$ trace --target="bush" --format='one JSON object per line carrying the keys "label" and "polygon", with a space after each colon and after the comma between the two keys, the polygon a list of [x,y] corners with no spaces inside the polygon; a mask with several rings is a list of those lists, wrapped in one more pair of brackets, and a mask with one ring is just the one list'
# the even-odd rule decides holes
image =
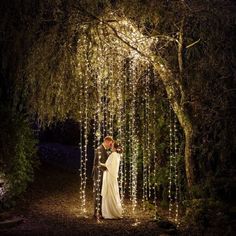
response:
{"label": "bush", "polygon": [[4,196],[1,201],[2,206],[6,205],[16,197],[26,190],[27,184],[33,180],[34,174],[34,168],[39,164],[38,160],[36,156],[36,145],[37,143],[32,130],[29,123],[25,117],[21,114],[13,111],[9,108],[4,107],[0,107],[0,120],[1,118],[0,127],[0,151],[0,171],[5,177],[7,184],[8,188]]}
{"label": "bush", "polygon": [[225,232],[231,231],[230,226],[230,221],[229,216],[227,212],[228,211],[227,206],[222,202],[214,200],[216,199],[206,198],[199,199],[194,199],[183,202],[186,208],[185,222],[188,227],[190,231],[199,232],[199,235],[212,235],[232,235]]}

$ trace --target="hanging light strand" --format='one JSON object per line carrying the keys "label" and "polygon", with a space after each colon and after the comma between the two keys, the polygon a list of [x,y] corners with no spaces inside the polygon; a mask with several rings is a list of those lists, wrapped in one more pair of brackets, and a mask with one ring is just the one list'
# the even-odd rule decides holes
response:
{"label": "hanging light strand", "polygon": [[143,128],[144,126],[143,135],[143,140],[145,140],[143,147],[143,208],[145,211],[146,207],[146,203],[148,200],[148,155],[149,149],[148,151],[149,145],[149,141],[148,122],[148,81],[148,76],[146,75],[144,79],[144,89],[145,87],[144,96],[144,123]]}
{"label": "hanging light strand", "polygon": [[[81,207],[81,211],[83,212],[85,211],[84,200],[84,162],[83,143],[83,117],[84,113],[83,112],[83,108],[82,104],[84,100],[84,93],[83,95],[84,88],[83,79],[84,81],[83,74],[82,74],[84,63],[83,65],[81,61],[79,66],[80,70],[79,74],[80,76],[80,89],[79,93],[80,103],[79,114],[80,118],[79,126],[80,124],[80,140],[79,144],[80,156],[80,195]],[[86,41],[85,37],[81,39],[81,53],[83,56],[86,50],[85,48],[86,42]]]}
{"label": "hanging light strand", "polygon": [[[84,99],[85,103],[84,108],[84,136],[83,157],[83,174],[82,172],[83,178],[83,188],[82,193],[83,199],[82,203],[83,211],[86,212],[86,194],[87,176],[87,165],[88,155],[87,151],[88,143],[88,79],[86,78],[89,78],[91,74],[90,64],[89,62],[88,55],[86,52],[85,57],[85,71],[84,90]],[[91,43],[88,45],[91,46]]]}
{"label": "hanging light strand", "polygon": [[178,170],[177,166],[178,162],[178,152],[179,154],[178,148],[179,142],[178,144],[177,129],[177,119],[175,114],[174,117],[174,171],[175,179],[174,177],[175,183],[174,182],[175,186],[175,222],[178,223],[179,209],[179,199],[178,194],[179,196],[178,175]]}
{"label": "hanging light strand", "polygon": [[147,101],[146,105],[147,121],[147,157],[147,179],[148,183],[147,188],[148,196],[147,196],[149,200],[151,197],[151,189],[152,191],[151,184],[151,145],[150,134],[151,128],[150,111],[151,113],[150,106],[150,66],[148,66],[147,71],[148,69],[146,84],[146,92],[147,96],[146,101]]}
{"label": "hanging light strand", "polygon": [[131,73],[132,85],[131,89],[132,93],[131,110],[131,151],[132,149],[131,155],[132,163],[131,161],[132,179],[132,192],[131,190],[132,196],[132,207],[133,213],[135,216],[135,212],[137,205],[137,181],[138,171],[137,167],[138,151],[138,139],[136,135],[136,122],[135,118],[136,96],[136,91],[137,83],[135,61],[131,61]]}
{"label": "hanging light strand", "polygon": [[173,182],[173,159],[174,155],[173,148],[173,141],[174,143],[173,136],[173,128],[172,113],[172,109],[170,104],[169,111],[169,185],[168,189],[169,207],[169,217],[171,220],[173,208],[172,188]]}
{"label": "hanging light strand", "polygon": [[[126,100],[127,96],[127,77],[126,73],[125,68],[126,65],[123,65],[123,81],[124,81],[122,85],[123,89],[124,98],[123,99],[123,105],[122,122],[122,131],[124,139],[127,139],[127,134],[128,136],[127,129],[127,104]],[[127,141],[125,142],[124,143],[123,161],[123,172],[124,192],[124,196],[127,192],[128,185],[127,170],[127,161],[128,163],[127,157],[128,159],[127,152],[127,145],[128,145]]]}
{"label": "hanging light strand", "polygon": [[[97,62],[98,62],[97,75],[97,115],[97,127],[96,136],[97,144],[96,146],[100,145],[102,139],[104,135],[103,130],[104,132],[104,126],[102,126],[104,118],[103,107],[103,92],[102,88],[103,84],[102,81],[104,73],[104,60],[102,52],[103,51],[101,45],[98,47]],[[99,213],[101,209],[101,196],[100,192],[101,180],[101,171],[99,167],[98,170],[98,177],[96,181],[95,185],[96,199],[96,211],[97,217],[99,217]],[[99,151],[98,155],[99,161],[101,157],[101,153]]]}
{"label": "hanging light strand", "polygon": [[108,75],[109,79],[108,84],[108,97],[109,101],[108,112],[109,116],[108,121],[108,134],[112,136],[113,138],[114,134],[114,97],[113,99],[112,94],[114,91],[114,72],[114,60],[112,60],[108,65]]}
{"label": "hanging light strand", "polygon": [[[132,201],[132,163],[133,159],[132,158],[132,154],[133,150],[132,149],[132,115],[133,117],[132,108],[132,103],[133,102],[129,103],[129,108],[128,125],[128,138],[129,162],[129,195],[131,203]],[[132,92],[133,87],[132,74],[133,76],[132,69],[132,61],[129,60],[128,65],[128,80],[129,92],[128,97],[129,95],[129,100],[132,101],[133,97],[133,90]]]}
{"label": "hanging light strand", "polygon": [[156,138],[156,124],[157,120],[156,113],[156,108],[155,106],[153,113],[153,119],[154,135],[153,145],[154,165],[154,183],[153,187],[154,197],[154,203],[153,201],[155,208],[155,219],[157,219],[157,158],[156,141],[157,143]]}
{"label": "hanging light strand", "polygon": [[[123,124],[122,109],[123,105],[122,96],[122,81],[123,80],[119,79],[117,81],[117,90],[114,91],[117,91],[117,120],[118,138],[123,145],[125,141],[122,124]],[[124,199],[124,151],[121,155],[120,165],[119,170],[119,185],[121,200],[122,205],[123,205]],[[121,69],[120,66],[120,62],[119,64],[118,60],[116,56],[114,60],[115,61],[114,66],[117,68]],[[113,69],[114,71],[114,67],[113,66]]]}

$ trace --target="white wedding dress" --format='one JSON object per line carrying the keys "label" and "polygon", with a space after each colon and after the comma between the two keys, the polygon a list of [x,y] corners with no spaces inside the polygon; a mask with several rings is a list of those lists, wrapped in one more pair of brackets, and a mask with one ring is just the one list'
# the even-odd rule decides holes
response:
{"label": "white wedding dress", "polygon": [[101,196],[102,194],[102,216],[106,219],[110,219],[121,218],[122,216],[122,209],[118,183],[118,176],[120,160],[120,156],[117,152],[113,152],[108,158],[104,165],[107,169],[108,170],[104,171],[103,177],[102,190]]}

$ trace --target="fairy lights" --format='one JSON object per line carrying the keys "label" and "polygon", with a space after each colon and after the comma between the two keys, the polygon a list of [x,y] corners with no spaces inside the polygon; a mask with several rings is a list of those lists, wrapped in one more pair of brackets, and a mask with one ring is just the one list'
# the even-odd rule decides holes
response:
{"label": "fairy lights", "polygon": [[126,84],[127,80],[125,73],[123,72],[122,76],[123,80],[124,81],[122,85],[123,85],[123,92],[124,96],[123,101],[123,111],[121,121],[122,119],[122,124],[121,122],[122,128],[122,132],[124,139],[122,139],[124,145],[123,166],[123,198],[125,194],[126,194],[128,185],[127,182],[127,155],[126,157],[127,149],[127,142],[125,141],[127,137],[126,132],[127,131],[126,126],[126,119],[127,107],[126,96],[127,92],[127,88]]}
{"label": "fairy lights", "polygon": [[134,114],[133,108],[134,110],[133,101],[133,72],[132,61],[128,61],[128,71],[127,75],[129,91],[128,96],[129,96],[129,100],[131,100],[130,104],[129,102],[129,106],[128,127],[128,137],[129,163],[129,187],[130,201],[132,201],[132,172],[133,160],[132,155],[133,157],[132,142],[132,120],[134,115],[133,112]]}
{"label": "fairy lights", "polygon": [[174,177],[175,189],[175,219],[174,219],[177,224],[178,222],[179,207],[178,198],[178,191],[179,193],[178,184],[178,172],[177,165],[178,149],[178,145],[177,128],[177,120],[175,115],[174,118],[174,173],[175,179]]}
{"label": "fairy lights", "polygon": [[[117,131],[118,135],[117,136],[123,145],[121,146],[124,146],[125,139],[124,135],[123,118],[122,110],[123,106],[122,93],[122,80],[118,80],[116,91],[117,91],[116,98],[117,96],[117,103],[116,103],[118,107],[117,108],[118,112],[117,113]],[[121,200],[122,205],[123,205],[124,199],[124,161],[125,155],[123,154],[125,153],[121,154],[120,166],[119,173],[119,185]],[[118,64],[116,60],[113,65],[113,70],[114,68],[114,64],[116,65]],[[114,77],[114,74],[113,75]],[[124,150],[124,147],[123,148]]]}
{"label": "fairy lights", "polygon": [[108,72],[107,85],[107,95],[108,99],[107,104],[106,106],[108,107],[107,111],[108,113],[107,118],[108,122],[107,129],[107,134],[111,135],[113,138],[114,118],[114,113],[113,115],[114,109],[114,101],[111,95],[115,88],[114,89],[114,84],[112,80],[114,79],[113,72],[114,70],[113,65],[113,61],[111,61],[107,59],[107,64],[108,62],[107,68]]}
{"label": "fairy lights", "polygon": [[150,119],[150,90],[149,85],[150,81],[150,67],[148,67],[147,72],[148,73],[146,77],[146,84],[145,88],[146,96],[146,105],[147,129],[147,194],[148,194],[147,198],[150,199],[151,197],[151,162],[151,151],[150,128],[151,130],[150,124],[151,126]]}
{"label": "fairy lights", "polygon": [[[97,146],[100,145],[102,138],[102,133],[101,129],[105,130],[103,129],[105,128],[101,127],[102,120],[105,118],[100,114],[104,114],[103,111],[103,105],[101,104],[102,100],[103,93],[102,88],[102,74],[98,74],[97,77],[96,86],[97,84],[97,98],[98,96],[97,103],[97,130],[96,134]],[[96,197],[95,202],[96,200],[96,211],[97,217],[99,217],[99,213],[101,209],[101,202],[100,187],[101,175],[101,171],[102,170],[98,169],[98,177],[95,184],[95,189]],[[103,73],[104,67],[103,69],[102,50],[103,49],[99,48],[98,55],[99,55],[98,60],[98,65],[101,66],[101,73]],[[100,160],[100,151],[98,154]]]}
{"label": "fairy lights", "polygon": [[169,206],[169,218],[171,218],[172,212],[173,203],[172,194],[172,186],[173,176],[172,178],[173,172],[173,159],[174,155],[173,150],[173,130],[172,113],[172,109],[170,105],[169,112],[170,121],[169,128],[169,186],[168,190]]}
{"label": "fairy lights", "polygon": [[177,133],[177,119],[174,113],[173,112],[171,107],[170,106],[169,117],[170,115],[169,135],[170,139],[169,160],[169,187],[168,191],[169,203],[169,218],[174,220],[176,223],[180,223],[178,222],[179,214],[179,193],[178,172],[178,158],[179,152],[178,147],[179,143]]}
{"label": "fairy lights", "polygon": [[130,161],[131,169],[131,197],[133,214],[135,214],[135,212],[137,205],[137,179],[138,171],[137,167],[138,155],[138,140],[136,136],[135,114],[136,92],[136,86],[137,81],[135,68],[134,61],[130,61],[131,77],[131,93],[132,97],[131,104],[131,118],[130,116],[131,124],[130,130],[131,138],[131,144],[130,142],[131,150],[131,163]]}
{"label": "fairy lights", "polygon": [[149,70],[146,72],[148,72],[144,79],[145,79],[144,82],[145,89],[144,94],[144,112],[143,139],[145,142],[143,146],[143,200],[143,209],[146,209],[146,203],[148,200],[150,192],[150,166],[149,162],[150,156],[150,143],[149,124]]}
{"label": "fairy lights", "polygon": [[[87,51],[85,46],[87,41],[86,37],[84,37],[81,41],[80,43],[81,47],[80,49],[82,54],[84,58],[84,65],[82,64],[81,63],[79,67],[80,71],[79,75],[80,85],[80,89],[79,94],[80,100],[81,101],[85,101],[85,103],[83,106],[80,102],[80,112],[79,110],[80,118],[80,140],[79,144],[80,154],[80,194],[81,206],[81,210],[84,214],[86,211],[86,195],[87,173],[87,161],[88,157],[87,157],[88,135],[88,80],[87,80],[89,68],[89,62],[87,56]],[[81,73],[82,69],[84,72],[84,74]]]}
{"label": "fairy lights", "polygon": [[[157,189],[157,183],[158,159],[156,147],[157,143],[155,123],[157,115],[155,109],[152,105],[156,103],[151,97],[151,86],[152,70],[149,62],[145,56],[149,51],[151,46],[156,39],[151,37],[147,37],[140,32],[126,19],[120,19],[114,15],[108,17],[114,17],[115,21],[110,21],[110,26],[115,27],[120,27],[116,35],[111,27],[107,27],[104,23],[98,24],[96,30],[86,31],[85,36],[80,38],[79,43],[78,62],[78,77],[80,81],[80,91],[78,91],[80,99],[84,104],[80,104],[79,110],[80,124],[80,141],[79,145],[81,156],[80,178],[81,182],[80,188],[81,208],[84,213],[86,210],[86,190],[87,178],[88,142],[89,122],[90,108],[92,110],[94,142],[93,144],[94,148],[100,145],[103,138],[107,135],[111,135],[122,142],[123,148],[123,152],[120,164],[119,186],[122,204],[126,196],[129,197],[134,215],[138,204],[137,198],[138,188],[140,186],[142,193],[143,210],[146,208],[146,202],[152,200],[155,206],[155,212],[157,212],[157,202],[158,198]],[[179,196],[177,159],[178,153],[177,121],[170,107],[169,142],[169,184],[168,188],[169,208],[169,217],[171,218],[174,211],[174,220],[178,222],[179,204],[178,206]],[[99,169],[98,175],[98,179],[94,186],[94,190],[97,194],[96,197],[97,207],[96,212],[99,213],[101,209],[100,198],[101,173]],[[141,104],[137,110],[138,98],[137,96],[139,87],[143,89],[143,96]],[[90,99],[96,100],[96,105],[91,108]],[[139,179],[138,175],[141,171],[142,183],[138,184]],[[141,116],[141,120],[142,127],[136,127]],[[118,39],[117,35],[129,44],[130,46]],[[92,47],[91,42],[96,46]],[[141,115],[136,111],[141,111]],[[84,32],[88,29],[83,28]],[[95,97],[90,98],[90,95]]]}
{"label": "fairy lights", "polygon": [[154,108],[153,114],[153,118],[154,134],[153,147],[154,163],[154,174],[153,172],[154,178],[154,182],[153,186],[154,198],[153,202],[155,207],[155,219],[157,219],[157,179],[156,181],[157,175],[157,158],[156,141],[156,123],[155,125],[156,119],[156,112]]}
{"label": "fairy lights", "polygon": [[[78,77],[80,85],[79,96],[80,102],[79,113],[79,117],[80,123],[79,121],[80,129],[80,138],[79,142],[80,158],[80,171],[79,169],[80,175],[80,193],[81,209],[82,213],[84,211],[83,204],[84,201],[82,200],[84,199],[83,190],[84,177],[83,172],[83,120],[82,118],[83,114],[82,110],[82,106],[81,102],[83,98],[83,94],[82,71],[82,66],[80,63],[78,66]],[[83,44],[82,40],[79,45],[83,45]],[[81,46],[81,50],[83,53],[83,49]]]}
{"label": "fairy lights", "polygon": [[83,199],[82,203],[83,211],[86,212],[86,192],[87,174],[87,155],[88,137],[88,80],[86,79],[89,75],[87,74],[89,66],[89,62],[86,56],[86,66],[84,84],[84,99],[85,103],[84,108],[84,125],[83,123],[84,131],[84,135],[83,156],[83,183],[82,181],[83,188],[82,193]]}

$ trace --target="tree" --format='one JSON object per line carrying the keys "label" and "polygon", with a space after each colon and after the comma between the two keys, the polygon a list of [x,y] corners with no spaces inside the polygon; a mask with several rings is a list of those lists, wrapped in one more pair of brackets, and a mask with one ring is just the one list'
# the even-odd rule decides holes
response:
{"label": "tree", "polygon": [[[231,82],[234,71],[231,66],[234,56],[229,53],[233,45],[232,34],[227,31],[231,28],[234,17],[233,10],[235,6],[232,1],[224,1],[217,0],[209,2],[203,1],[198,2],[192,1],[134,1],[122,1],[58,1],[54,2],[46,1],[40,3],[34,2],[30,5],[26,2],[22,4],[16,1],[14,7],[9,3],[4,3],[5,20],[1,25],[1,31],[14,40],[3,41],[4,48],[3,53],[6,67],[3,71],[6,78],[15,82],[15,107],[21,107],[38,117],[41,121],[50,123],[56,119],[63,120],[69,116],[78,120],[82,118],[76,109],[85,102],[77,92],[80,90],[83,79],[78,80],[78,69],[76,62],[80,62],[81,71],[87,73],[87,60],[94,60],[98,55],[95,50],[107,36],[111,35],[112,40],[116,38],[126,51],[124,55],[128,57],[133,52],[151,63],[164,85],[169,100],[185,133],[185,167],[189,187],[200,182],[199,175],[200,175],[199,156],[206,155],[197,148],[207,139],[204,132],[209,128],[209,123],[215,123],[215,118],[206,103],[208,98],[215,109],[222,105],[222,100],[225,102],[221,112],[228,111],[229,107],[226,103],[234,96],[227,93],[221,94],[226,99],[211,99],[206,95],[210,88],[210,84],[217,81],[215,91],[222,92],[219,88],[223,85],[227,91],[230,85],[216,79],[226,75]],[[139,35],[139,37],[144,37],[144,45],[134,44],[123,31],[121,27],[127,27],[122,19],[128,21]],[[93,88],[95,76],[91,76],[90,96],[96,102],[96,95]],[[22,21],[17,28],[13,19],[9,21],[11,14],[18,15]],[[89,44],[78,52],[78,40],[83,39]],[[229,38],[227,45],[227,51],[218,45]],[[210,137],[214,129],[213,125],[209,137],[211,144],[215,142],[215,137]],[[90,114],[94,112],[95,106],[92,102],[89,106]],[[220,73],[216,74],[219,67],[216,58],[221,58]],[[209,120],[204,120],[203,110],[208,113]],[[227,124],[231,127],[231,113],[229,113]],[[219,41],[214,41],[214,29],[218,29],[216,36]],[[224,146],[228,141],[227,137],[220,145]],[[208,78],[209,66],[213,76]],[[91,58],[86,58],[86,52],[90,52]],[[226,155],[228,159],[233,151],[232,149]],[[16,52],[16,56],[10,53],[13,48]],[[209,153],[210,146],[203,150]],[[15,58],[20,57],[21,64]],[[205,89],[206,80],[209,86]],[[16,68],[11,72],[10,67]],[[84,78],[82,73],[79,77]]]}

